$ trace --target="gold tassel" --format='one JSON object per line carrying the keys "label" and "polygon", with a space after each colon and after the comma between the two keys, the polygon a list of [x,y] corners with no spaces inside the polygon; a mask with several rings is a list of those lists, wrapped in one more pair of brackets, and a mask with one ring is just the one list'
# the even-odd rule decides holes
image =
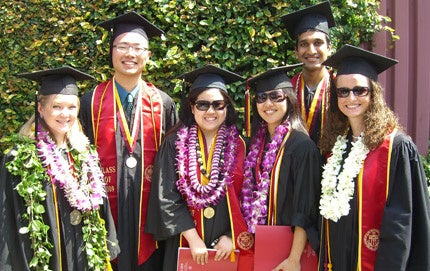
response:
{"label": "gold tassel", "polygon": [[247,79],[246,83],[245,102],[245,127],[246,137],[250,137],[251,135],[251,120],[250,122],[251,116],[250,117],[251,111],[251,102],[250,91],[250,87]]}
{"label": "gold tassel", "polygon": [[230,255],[230,260],[231,262],[235,262],[236,258],[235,260],[235,253],[233,249]]}
{"label": "gold tassel", "polygon": [[110,261],[109,257],[107,257],[106,260],[106,271],[113,271]]}

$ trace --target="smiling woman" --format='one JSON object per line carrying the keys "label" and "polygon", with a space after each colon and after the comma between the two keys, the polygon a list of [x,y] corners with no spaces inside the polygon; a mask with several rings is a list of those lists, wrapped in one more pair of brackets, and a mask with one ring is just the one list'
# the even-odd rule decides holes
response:
{"label": "smiling woman", "polygon": [[[244,79],[239,75],[212,65],[208,65],[180,76],[191,86],[183,104],[179,124],[165,138],[155,161],[150,200],[148,208],[155,211],[147,220],[146,231],[152,234],[156,240],[165,240],[166,244],[163,271],[177,271],[178,247],[186,247],[190,249],[194,261],[199,264],[211,265],[216,261],[234,261],[235,249],[241,250],[237,270],[244,271],[252,270],[252,241],[242,243],[241,240],[252,240],[240,211],[238,196],[242,185],[245,150],[244,142],[236,129],[236,112],[231,98],[227,91],[227,85]],[[209,256],[208,249],[216,249],[216,256]]]}
{"label": "smiling woman", "polygon": [[79,99],[76,95],[72,95],[55,94],[46,96],[42,95],[39,95],[38,111],[41,118],[49,128],[52,136],[55,141],[57,146],[63,146],[66,142],[66,134],[71,131],[73,127],[76,123],[77,118],[79,109]]}
{"label": "smiling woman", "polygon": [[[294,227],[294,234],[291,252],[284,251],[283,256],[272,263],[275,270],[295,270],[304,269],[300,260],[306,244],[310,243],[315,251],[318,247],[318,238],[317,211],[321,172],[321,159],[320,154],[314,142],[310,138],[300,113],[296,95],[291,82],[287,75],[288,71],[294,69],[297,65],[272,68],[247,80],[249,85],[256,94],[253,104],[253,124],[249,150],[245,161],[244,174],[245,178],[241,194],[241,209],[247,223],[249,231],[256,234],[256,240],[261,236],[256,230],[257,226],[287,226]],[[265,250],[260,243],[256,242],[256,265],[261,264],[264,257],[258,256],[257,251]]]}
{"label": "smiling woman", "polygon": [[77,117],[79,106],[77,81],[94,79],[90,76],[68,66],[56,69],[23,74],[20,76],[40,82],[40,92],[36,114],[22,128],[14,149],[4,157],[0,170],[0,211],[0,231],[9,233],[0,236],[1,270],[110,270],[110,257],[115,258],[119,251],[116,238],[116,234],[106,195],[103,176],[99,163],[97,153],[81,130]]}
{"label": "smiling woman", "polygon": [[320,143],[322,151],[329,157],[325,166],[321,181],[322,189],[320,204],[320,213],[324,219],[322,233],[320,267],[329,266],[334,270],[430,270],[430,219],[429,212],[430,204],[424,170],[416,146],[402,129],[394,112],[387,106],[383,97],[383,90],[378,81],[378,74],[397,64],[396,60],[350,45],[345,45],[323,64],[337,68],[337,75],[330,93],[330,102],[327,114],[327,124],[324,128]]}

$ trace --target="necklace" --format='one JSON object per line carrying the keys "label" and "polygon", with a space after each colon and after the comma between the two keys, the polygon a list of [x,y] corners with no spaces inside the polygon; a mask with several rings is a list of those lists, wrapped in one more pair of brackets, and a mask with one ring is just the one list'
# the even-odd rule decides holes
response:
{"label": "necklace", "polygon": [[51,179],[52,183],[58,185],[63,191],[71,207],[75,208],[80,211],[88,211],[92,209],[98,209],[99,205],[103,205],[103,197],[106,197],[104,185],[103,175],[100,168],[97,163],[98,158],[94,153],[88,152],[79,153],[81,159],[76,159],[78,155],[73,155],[72,152],[68,152],[68,162],[61,154],[61,149],[58,149],[52,140],[47,134],[47,132],[39,132],[40,139],[37,144],[38,154],[43,166],[49,169],[47,172]]}
{"label": "necklace", "polygon": [[369,150],[363,142],[363,138],[359,136],[356,142],[352,142],[352,148],[345,161],[341,171],[341,163],[343,160],[343,156],[347,147],[347,143],[346,136],[341,136],[339,135],[332,149],[332,155],[328,158],[327,163],[323,168],[324,170],[322,176],[322,193],[320,201],[320,214],[327,219],[337,222],[340,217],[348,215],[350,208],[349,202],[353,195],[355,184],[354,179],[360,171],[369,151]]}
{"label": "necklace", "polygon": [[[237,130],[233,125],[228,127],[224,125],[221,126],[217,135],[212,159],[212,163],[207,184],[201,184],[197,175],[197,170],[198,162],[196,146],[198,145],[197,126],[193,125],[189,127],[184,126],[178,130],[177,134],[178,138],[176,142],[176,150],[177,170],[179,178],[176,184],[179,191],[185,198],[188,205],[200,210],[211,205],[216,205],[225,195],[226,191],[226,187],[232,183],[232,175],[236,160],[237,144],[236,140],[239,136]],[[224,162],[222,164],[222,153],[225,153]]]}
{"label": "necklace", "polygon": [[361,132],[359,136],[354,136],[352,133],[352,138],[355,142],[356,141],[361,138],[362,138],[364,134],[362,133]]}
{"label": "necklace", "polygon": [[[53,245],[48,235],[50,227],[44,220],[45,208],[43,208],[47,194],[43,184],[49,179],[60,188],[61,184],[68,202],[73,204],[76,209],[82,210],[81,217],[76,223],[80,225],[82,219],[83,250],[87,258],[88,267],[92,270],[111,270],[109,252],[107,248],[105,222],[100,216],[98,210],[101,203],[98,199],[105,196],[103,176],[98,165],[98,157],[94,148],[88,144],[88,140],[85,136],[80,137],[77,135],[74,140],[78,138],[86,138],[80,144],[79,149],[73,148],[69,151],[74,162],[73,173],[67,174],[62,171],[70,168],[67,162],[59,160],[59,154],[52,140],[47,132],[38,127],[37,143],[28,138],[14,137],[15,148],[11,153],[15,158],[5,165],[12,175],[19,176],[21,180],[15,188],[25,203],[25,212],[20,215],[29,223],[18,230],[22,234],[28,234],[31,241],[31,248],[35,251],[29,263],[30,267],[40,270],[49,270],[49,266]],[[82,191],[92,191],[84,203],[75,202],[74,197],[78,200],[83,199],[73,192],[64,190],[67,187],[74,189],[70,182],[77,181],[76,178],[80,179],[79,185],[85,185],[83,179],[88,181],[85,188],[78,187]],[[91,207],[87,210],[89,200]],[[74,180],[65,180],[66,177]],[[54,161],[59,161],[56,166]],[[52,171],[49,167],[55,168]],[[93,184],[95,188],[90,188]],[[71,221],[75,218],[71,216]]]}
{"label": "necklace", "polygon": [[268,148],[264,156],[262,162],[262,171],[257,171],[258,175],[254,178],[253,170],[256,168],[260,150],[263,147],[267,131],[267,124],[263,123],[260,125],[245,161],[244,168],[244,180],[241,197],[242,199],[242,206],[241,206],[244,217],[248,225],[248,229],[251,233],[255,233],[255,226],[258,224],[265,224],[268,213],[267,206],[268,193],[270,186],[270,175],[275,162],[278,151],[286,135],[289,134],[290,128],[290,123],[289,120],[283,124],[277,126],[272,141],[268,144]]}
{"label": "necklace", "polygon": [[[200,129],[198,129],[198,144],[196,144],[197,160],[199,165],[200,173],[204,176],[202,181],[205,185],[210,178],[210,176],[207,171],[207,167],[210,167],[210,163],[211,159],[209,159],[208,160],[208,164],[206,164],[206,158],[205,160],[206,155],[203,155],[201,150],[201,146],[202,144],[204,148],[204,141],[202,133]],[[222,148],[219,157],[221,158],[219,162],[221,168],[222,167],[224,163],[223,156],[224,158],[224,148]],[[213,157],[214,146],[215,148],[214,144],[211,144],[209,155],[209,158]]]}

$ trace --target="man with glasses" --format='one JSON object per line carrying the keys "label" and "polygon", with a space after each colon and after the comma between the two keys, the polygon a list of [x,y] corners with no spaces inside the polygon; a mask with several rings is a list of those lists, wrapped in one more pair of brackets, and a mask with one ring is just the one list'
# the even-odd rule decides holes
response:
{"label": "man with glasses", "polygon": [[297,96],[300,109],[302,116],[307,126],[310,136],[314,142],[318,144],[324,123],[324,117],[325,109],[327,105],[330,82],[330,73],[322,63],[326,60],[330,53],[331,47],[329,33],[329,28],[336,26],[329,1],[326,1],[319,4],[285,15],[281,17],[282,22],[284,23],[291,38],[295,40],[295,54],[298,61],[303,63],[302,70],[290,79]]}
{"label": "man with glasses", "polygon": [[151,54],[149,47],[149,38],[159,36],[164,32],[135,12],[130,12],[99,24],[100,26],[111,32],[110,47],[110,63],[114,70],[114,77],[108,81],[99,84],[94,91],[83,96],[81,100],[82,105],[81,118],[84,130],[97,147],[106,182],[113,217],[116,224],[121,252],[114,264],[116,270],[162,270],[159,265],[162,261],[162,244],[156,244],[151,235],[144,233],[144,227],[146,222],[147,208],[154,159],[163,135],[168,130],[176,123],[177,119],[176,107],[172,99],[164,92],[158,89],[152,84],[142,79],[142,73]]}

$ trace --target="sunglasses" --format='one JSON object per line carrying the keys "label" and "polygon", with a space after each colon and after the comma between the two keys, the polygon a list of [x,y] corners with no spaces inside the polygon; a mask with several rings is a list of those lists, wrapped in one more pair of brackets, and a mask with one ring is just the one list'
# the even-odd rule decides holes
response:
{"label": "sunglasses", "polygon": [[349,96],[350,92],[351,92],[355,95],[353,96],[360,97],[366,96],[368,95],[370,90],[369,87],[357,86],[356,86],[352,88],[352,89],[344,87],[340,88],[336,88],[336,92],[338,97],[343,98],[345,98]]}
{"label": "sunglasses", "polygon": [[271,102],[278,103],[284,101],[286,98],[286,94],[281,90],[275,90],[268,93],[267,92],[263,92],[257,93],[256,98],[256,102],[258,103],[262,103],[266,102],[267,98],[269,98]]}
{"label": "sunglasses", "polygon": [[225,101],[223,100],[219,100],[211,101],[213,102],[203,100],[199,100],[199,101],[194,102],[194,104],[199,111],[208,111],[211,106],[212,106],[214,110],[223,110],[226,106],[227,105]]}

